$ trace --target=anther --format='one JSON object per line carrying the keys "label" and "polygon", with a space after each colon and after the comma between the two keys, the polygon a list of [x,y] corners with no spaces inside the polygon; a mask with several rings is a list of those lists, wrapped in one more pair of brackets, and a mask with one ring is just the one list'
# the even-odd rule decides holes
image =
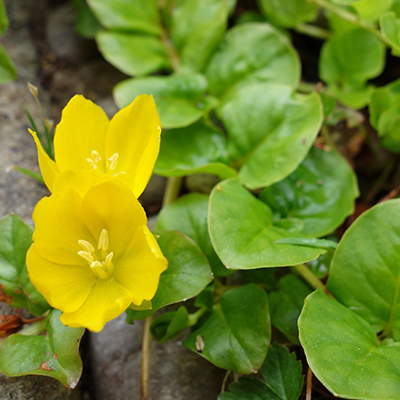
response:
{"label": "anther", "polygon": [[97,167],[96,164],[94,160],[90,158],[88,158],[86,159],[90,166],[94,169],[98,168]]}
{"label": "anther", "polygon": [[89,253],[93,253],[95,250],[92,244],[89,242],[85,240],[78,240],[78,243],[85,251]]}
{"label": "anther", "polygon": [[101,279],[107,279],[109,275],[107,271],[105,271],[101,262],[97,261],[93,261],[90,265],[90,266],[92,270],[95,275],[96,276]]}
{"label": "anther", "polygon": [[89,252],[83,251],[79,251],[78,254],[80,256],[86,260],[90,263],[93,263],[94,258],[93,257],[91,253]]}
{"label": "anther", "polygon": [[104,265],[107,267],[111,267],[113,266],[112,264],[113,252],[112,252],[108,254],[105,259]]}
{"label": "anther", "polygon": [[108,167],[111,170],[115,170],[118,160],[119,155],[117,154],[119,153],[115,153],[109,158]]}
{"label": "anther", "polygon": [[92,158],[94,161],[96,163],[100,161],[101,161],[101,157],[97,151],[96,150],[92,150],[91,154]]}
{"label": "anther", "polygon": [[98,243],[98,249],[100,250],[107,251],[109,244],[108,235],[108,231],[105,229],[104,228],[101,232]]}

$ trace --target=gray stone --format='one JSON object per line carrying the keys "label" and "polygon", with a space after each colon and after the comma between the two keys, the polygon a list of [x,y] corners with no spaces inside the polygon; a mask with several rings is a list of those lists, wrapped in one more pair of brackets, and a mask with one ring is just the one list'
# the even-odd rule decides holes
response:
{"label": "gray stone", "polygon": [[[124,314],[116,319],[108,323],[100,333],[91,334],[91,341],[93,357],[93,376],[96,382],[96,394],[98,400],[109,400],[140,399],[141,371],[141,346],[143,330],[143,322],[137,322],[132,326],[126,324]],[[153,341],[152,345],[149,396],[149,400],[210,400],[217,399],[225,373],[225,371],[215,367],[176,341],[159,344]]]}

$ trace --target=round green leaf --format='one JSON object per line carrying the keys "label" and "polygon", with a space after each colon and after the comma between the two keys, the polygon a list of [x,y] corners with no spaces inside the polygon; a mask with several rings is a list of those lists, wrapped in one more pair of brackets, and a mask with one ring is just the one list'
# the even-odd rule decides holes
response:
{"label": "round green leaf", "polygon": [[212,243],[219,257],[226,267],[232,269],[249,269],[295,265],[315,259],[326,250],[323,249],[287,244],[274,244],[278,239],[292,237],[304,237],[304,235],[286,231],[273,225],[272,212],[270,208],[251,194],[235,180],[231,179],[218,184],[213,190],[210,196],[209,215],[209,230]]}
{"label": "round green leaf", "polygon": [[229,275],[230,271],[225,268],[221,262],[212,246],[208,231],[207,216],[208,218],[208,204],[209,196],[198,193],[193,193],[182,197],[171,204],[163,208],[158,216],[155,228],[156,232],[160,231],[179,230],[193,240],[197,244],[207,257],[214,272],[217,276],[222,276]]}
{"label": "round green leaf", "polygon": [[101,31],[96,36],[97,43],[101,52],[106,60],[126,74],[134,76],[137,75],[145,75],[156,71],[163,68],[170,69],[171,65],[168,56],[167,51],[161,40],[155,37],[148,36],[144,36],[122,33]]}
{"label": "round green leaf", "polygon": [[240,165],[239,177],[244,184],[251,189],[265,187],[281,180],[294,171],[307,154],[313,143],[319,131],[323,117],[322,106],[319,96],[315,93],[304,95],[294,93],[291,87],[282,85],[268,84],[258,84],[241,89],[219,110],[219,115],[225,125],[228,132],[230,141],[228,149],[232,158]]}
{"label": "round green leaf", "polygon": [[114,87],[114,96],[118,105],[122,108],[130,104],[138,95],[143,94],[153,95],[160,115],[161,123],[163,128],[175,128],[188,126],[198,120],[217,105],[217,99],[210,96],[204,97],[208,87],[208,83],[206,79],[203,75],[195,73],[181,73],[164,77],[150,77],[130,79],[121,82]]}
{"label": "round green leaf", "polygon": [[17,78],[18,73],[16,68],[14,64],[10,58],[2,45],[0,43],[0,84],[4,84],[13,81]]}
{"label": "round green leaf", "polygon": [[157,0],[86,0],[93,12],[104,27],[118,31],[137,31],[157,35],[161,34],[162,30],[160,23],[160,18],[157,6]]}
{"label": "round green leaf", "polygon": [[390,12],[383,14],[380,18],[380,24],[382,35],[387,38],[391,45],[391,47],[397,51],[393,54],[400,56],[400,20],[396,16],[395,12]]}
{"label": "round green leaf", "polygon": [[378,0],[380,1],[372,0],[364,0],[355,2],[352,6],[357,12],[361,19],[374,21],[378,20],[380,15],[386,11],[389,10],[392,4],[393,0]]}
{"label": "round green leaf", "polygon": [[[316,377],[336,396],[348,399],[369,400],[390,400],[397,399],[400,392],[400,372],[399,368],[400,352],[399,343],[383,342],[379,345],[374,331],[366,321],[356,314],[357,310],[352,311],[338,302],[329,298],[323,291],[318,290],[307,297],[304,308],[299,319],[300,340],[305,351],[308,363]],[[344,276],[342,282],[347,281]]]}
{"label": "round green leaf", "polygon": [[385,335],[392,335],[396,340],[400,340],[400,298],[398,294],[400,290],[400,231],[399,227],[400,213],[400,200],[392,200],[380,204],[362,214],[345,233],[333,257],[327,288],[340,302],[348,307],[370,323],[375,332],[384,331]]}
{"label": "round green leaf", "polygon": [[209,263],[207,259],[197,245],[183,233],[176,231],[165,232],[157,241],[164,255],[168,261],[168,268],[161,275],[158,289],[152,301],[152,310],[148,311],[136,311],[129,309],[127,311],[128,317],[127,321],[142,320],[157,310],[165,306],[189,299],[197,295],[212,281],[213,277]]}
{"label": "round green leaf", "polygon": [[156,173],[163,176],[183,176],[202,172],[217,175],[222,179],[224,179],[236,176],[236,171],[224,164],[227,160],[226,149],[226,139],[223,133],[217,127],[200,122],[185,128],[176,129],[163,132],[160,151],[155,168]]}
{"label": "round green leaf", "polygon": [[78,34],[86,38],[94,38],[98,31],[102,28],[99,22],[94,15],[88,5],[87,0],[72,0],[72,3],[76,11],[76,20],[75,29]]}
{"label": "round green leaf", "polygon": [[261,9],[272,23],[286,27],[293,27],[304,22],[316,20],[318,10],[318,6],[309,2],[302,0],[258,0]]}
{"label": "round green leaf", "polygon": [[[195,331],[185,340],[184,345],[219,367],[242,374],[251,374],[257,372],[261,367],[266,356],[271,335],[268,307],[268,299],[265,291],[255,284],[249,284],[241,288],[230,290],[221,296],[219,304],[215,306],[212,314],[200,328]],[[204,346],[200,353],[196,345],[200,340]]]}
{"label": "round green leaf", "polygon": [[228,3],[224,0],[192,0],[185,2],[179,6],[175,7],[172,13],[171,35],[174,45],[180,56],[180,63],[182,68],[187,68],[194,71],[202,71],[210,57],[211,54],[222,39],[226,29],[228,14]]}
{"label": "round green leaf", "polygon": [[360,85],[373,78],[379,75],[383,70],[385,62],[385,46],[375,35],[363,29],[359,28],[334,36],[324,43],[321,53],[320,64],[320,74],[322,79],[329,84],[333,84],[339,86],[347,84]]}
{"label": "round green leaf", "polygon": [[70,328],[63,325],[59,319],[61,312],[53,309],[46,318],[46,334],[37,336],[33,335],[13,334],[5,340],[0,348],[0,372],[8,376],[38,375],[49,376],[58,380],[64,385],[70,388],[76,387],[82,372],[82,362],[79,353],[79,348],[80,340],[84,332],[84,328]]}
{"label": "round green leaf", "polygon": [[297,54],[287,38],[277,30],[268,24],[251,23],[241,25],[229,30],[219,48],[212,58],[206,72],[209,83],[211,94],[221,97],[229,91],[235,90],[259,82],[270,82],[286,84],[294,87],[298,85],[300,77],[300,63]]}
{"label": "round green leaf", "polygon": [[325,151],[313,146],[311,151],[295,171],[285,179],[267,188],[261,193],[260,198],[283,218],[287,217],[300,219],[305,223],[301,232],[307,234],[318,237],[325,236],[341,225],[345,218],[353,213],[355,199],[359,194],[357,184],[357,179],[352,169],[344,158],[338,153],[334,151]]}

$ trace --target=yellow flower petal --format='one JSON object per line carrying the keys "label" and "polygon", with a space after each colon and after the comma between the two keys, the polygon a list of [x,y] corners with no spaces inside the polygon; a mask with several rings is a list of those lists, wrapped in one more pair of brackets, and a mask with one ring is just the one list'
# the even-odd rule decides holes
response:
{"label": "yellow flower petal", "polygon": [[59,170],[56,164],[47,154],[44,150],[36,133],[30,129],[28,129],[34,140],[37,147],[39,167],[40,167],[41,173],[48,189],[52,192],[53,185],[55,180],[59,174]]}
{"label": "yellow flower petal", "polygon": [[134,183],[132,177],[123,172],[114,176],[101,173],[91,170],[73,171],[69,170],[60,174],[55,181],[53,187],[53,192],[55,193],[64,191],[71,187],[75,191],[83,198],[86,193],[92,187],[111,180],[117,180],[121,182],[129,188],[133,187]]}
{"label": "yellow flower petal", "polygon": [[66,312],[76,311],[83,303],[91,291],[96,279],[88,266],[83,267],[79,265],[67,266],[54,263],[41,256],[38,252],[34,243],[27,252],[27,267],[30,280],[40,293],[44,296],[51,306]]}
{"label": "yellow flower petal", "polygon": [[44,256],[50,261],[62,265],[87,265],[86,261],[76,253],[81,250],[77,240],[85,240],[91,242],[96,242],[88,229],[82,221],[81,212],[82,199],[77,193],[70,189],[61,193],[56,193],[49,197],[43,198],[37,205],[33,214],[33,219],[35,223],[35,229],[33,238],[37,251]]}
{"label": "yellow flower petal", "polygon": [[106,141],[106,154],[108,158],[112,157],[114,154],[118,154],[118,160],[115,169],[116,173],[124,171],[131,175],[134,181],[134,186],[132,189],[136,197],[140,196],[148,182],[153,171],[155,162],[159,152],[161,128],[160,121],[154,101],[152,96],[145,95],[141,95],[136,98],[132,104],[118,112],[111,120],[107,134]]}
{"label": "yellow flower petal", "polygon": [[82,306],[77,310],[73,312],[63,313],[60,318],[61,322],[66,325],[72,327],[85,327],[92,331],[97,332],[101,331],[105,324],[109,321],[115,318],[125,311],[132,301],[132,294],[126,289],[114,280],[106,281],[97,280],[95,285]]}
{"label": "yellow flower petal", "polygon": [[153,235],[149,230],[147,226],[143,225],[138,228],[134,237],[126,253],[117,263],[114,270],[114,279],[133,293],[133,303],[137,305],[142,304],[143,300],[151,300],[154,296],[157,290],[161,273],[167,269],[168,262],[162,253]]}
{"label": "yellow flower petal", "polygon": [[98,239],[103,229],[108,230],[109,240],[109,248],[114,254],[114,261],[123,255],[135,234],[137,227],[147,223],[147,219],[144,210],[132,192],[124,185],[117,180],[113,179],[99,185],[92,187],[83,198],[81,212],[83,220],[95,238]]}
{"label": "yellow flower petal", "polygon": [[[88,159],[93,161],[98,170],[105,170],[105,155],[104,151],[106,134],[109,123],[109,119],[101,108],[89,100],[80,95],[75,95],[69,102],[63,111],[61,121],[57,126],[54,139],[55,159],[60,171],[72,170],[93,169]],[[93,151],[97,152],[101,160],[97,161],[93,155]]]}

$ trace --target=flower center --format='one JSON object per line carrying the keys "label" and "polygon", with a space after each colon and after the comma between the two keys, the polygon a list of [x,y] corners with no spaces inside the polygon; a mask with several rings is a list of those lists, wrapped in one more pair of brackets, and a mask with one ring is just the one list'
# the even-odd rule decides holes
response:
{"label": "flower center", "polygon": [[[96,150],[92,150],[91,155],[91,157],[86,159],[90,166],[95,170],[100,166],[98,164],[102,159],[100,155]],[[110,170],[110,171],[114,171],[116,168],[119,156],[119,153],[115,153],[107,160],[106,164],[106,168]]]}
{"label": "flower center", "polygon": [[109,243],[108,236],[108,232],[106,229],[102,229],[97,246],[97,251],[91,243],[85,240],[78,240],[78,244],[80,245],[83,250],[78,251],[78,255],[85,259],[88,263],[94,275],[99,279],[106,280],[110,278],[114,270],[114,266],[112,262],[113,256],[113,252],[108,252]]}

